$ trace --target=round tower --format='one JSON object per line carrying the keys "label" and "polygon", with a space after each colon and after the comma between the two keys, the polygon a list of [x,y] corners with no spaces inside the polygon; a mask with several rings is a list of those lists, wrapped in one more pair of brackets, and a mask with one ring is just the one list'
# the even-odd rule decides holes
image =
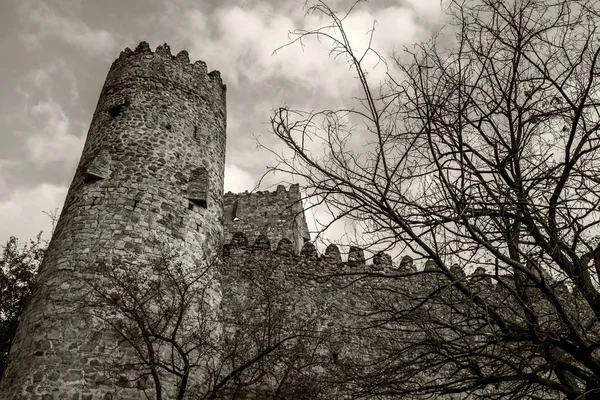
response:
{"label": "round tower", "polygon": [[[108,74],[97,104],[80,161],[67,195],[63,209],[39,273],[36,286],[21,321],[0,387],[0,399],[64,399],[75,400],[116,398],[129,399],[144,398],[141,389],[124,385],[116,397],[111,397],[115,382],[106,380],[105,360],[115,349],[115,338],[103,324],[75,305],[81,303],[86,292],[83,282],[94,274],[94,266],[122,256],[144,262],[166,247],[178,249],[181,263],[189,267],[203,268],[212,263],[220,252],[223,236],[223,187],[226,133],[225,87],[217,71],[207,72],[206,64],[200,61],[191,64],[185,50],[173,57],[167,44],[152,52],[147,43],[141,42],[134,52],[127,48],[113,64]],[[220,301],[219,288],[215,285],[211,298],[215,308]]]}

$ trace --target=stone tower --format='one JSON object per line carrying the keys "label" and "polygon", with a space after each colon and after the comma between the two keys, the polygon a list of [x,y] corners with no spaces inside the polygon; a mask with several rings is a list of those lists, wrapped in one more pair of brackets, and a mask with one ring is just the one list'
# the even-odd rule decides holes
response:
{"label": "stone tower", "polygon": [[[69,304],[77,304],[83,292],[78,278],[90,273],[90,267],[118,256],[129,256],[143,261],[156,252],[157,243],[180,249],[184,263],[191,267],[212,259],[220,253],[223,239],[223,185],[226,135],[225,87],[217,71],[208,73],[206,64],[200,61],[191,64],[185,51],[173,57],[167,44],[153,51],[143,41],[135,50],[125,49],[111,67],[100,95],[80,161],[68,192],[62,212],[39,274],[37,284],[19,327],[0,389],[1,399],[109,399],[114,388],[97,378],[103,372],[105,354],[114,348],[114,338],[110,338],[102,324],[69,308]],[[137,388],[122,389],[116,398],[125,399],[145,398]],[[213,295],[215,304],[221,300],[217,289]]]}
{"label": "stone tower", "polygon": [[250,193],[243,193],[239,194],[227,192],[224,197],[224,206],[225,242],[230,243],[234,232],[243,232],[253,242],[260,234],[264,234],[270,241],[274,245],[284,238],[291,241],[295,253],[299,253],[305,242],[310,241],[310,235],[305,217],[299,184],[292,184],[287,191],[283,185],[279,185],[275,191],[271,192],[267,191]]}

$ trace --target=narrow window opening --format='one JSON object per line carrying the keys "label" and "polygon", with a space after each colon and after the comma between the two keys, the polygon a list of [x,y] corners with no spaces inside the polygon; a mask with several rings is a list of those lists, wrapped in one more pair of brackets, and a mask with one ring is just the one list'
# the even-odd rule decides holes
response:
{"label": "narrow window opening", "polygon": [[115,105],[109,108],[107,111],[110,116],[114,118],[120,115],[124,104],[117,104],[119,105]]}
{"label": "narrow window opening", "polygon": [[85,183],[92,183],[100,180],[107,179],[110,175],[111,156],[107,149],[101,149],[95,153],[92,158],[83,169]]}
{"label": "narrow window opening", "polygon": [[238,200],[236,200],[233,205],[232,210],[231,217],[232,215],[232,221],[235,222],[240,220],[240,219],[237,214],[238,214]]}
{"label": "narrow window opening", "polygon": [[93,183],[98,181],[104,179],[104,178],[92,173],[88,172],[85,175],[85,183]]}
{"label": "narrow window opening", "polygon": [[190,201],[188,204],[188,208],[189,210],[193,210],[194,208],[194,204]]}
{"label": "narrow window opening", "polygon": [[203,166],[192,171],[188,183],[188,200],[195,205],[203,208],[207,208],[207,202],[209,194],[209,189],[208,172]]}
{"label": "narrow window opening", "polygon": [[134,200],[133,207],[133,209],[136,209],[137,205],[139,201],[140,200]]}
{"label": "narrow window opening", "polygon": [[191,204],[196,205],[202,208],[207,208],[207,204],[205,199],[190,199]]}
{"label": "narrow window opening", "polygon": [[194,139],[197,139],[198,137],[198,127],[196,126],[194,126]]}
{"label": "narrow window opening", "polygon": [[199,232],[200,230],[200,224],[197,223],[196,226],[196,231]]}

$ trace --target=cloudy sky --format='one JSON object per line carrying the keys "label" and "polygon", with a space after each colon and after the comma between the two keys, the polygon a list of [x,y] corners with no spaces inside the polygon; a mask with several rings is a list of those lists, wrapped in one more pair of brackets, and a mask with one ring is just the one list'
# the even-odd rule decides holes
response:
{"label": "cloudy sky", "polygon": [[[274,164],[268,152],[257,149],[255,136],[275,150],[279,145],[269,134],[268,123],[271,110],[281,105],[310,110],[343,106],[356,88],[351,72],[342,60],[333,60],[328,57],[326,43],[309,42],[303,47],[296,45],[272,52],[288,42],[288,32],[297,28],[317,28],[327,21],[321,16],[305,16],[303,0],[0,0],[0,215],[0,246],[13,234],[25,241],[41,230],[50,231],[50,220],[43,212],[61,207],[77,163],[100,90],[111,63],[125,47],[135,48],[140,41],[146,40],[153,49],[166,41],[174,54],[186,48],[192,61],[204,60],[210,70],[218,69],[228,87],[227,156],[225,190],[237,191],[252,190],[268,165]],[[373,0],[358,7],[346,26],[357,47],[364,46],[368,31],[376,20],[375,47],[384,54],[401,51],[404,46],[426,39],[443,20],[440,0]],[[353,1],[336,0],[328,3],[339,11],[347,10]],[[260,188],[265,189],[282,177],[275,177]],[[373,71],[372,78],[377,79],[384,71]]]}

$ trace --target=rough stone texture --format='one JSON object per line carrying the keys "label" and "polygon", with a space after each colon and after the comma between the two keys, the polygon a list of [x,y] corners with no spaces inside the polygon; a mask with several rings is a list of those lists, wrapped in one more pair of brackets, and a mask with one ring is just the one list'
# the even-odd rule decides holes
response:
{"label": "rough stone texture", "polygon": [[[279,248],[285,248],[289,240],[285,238],[268,247],[262,234],[252,244],[244,233],[236,232],[231,235],[235,240],[224,246],[223,297],[223,308],[228,311],[235,310],[241,304],[246,304],[249,310],[267,315],[261,308],[274,303],[278,305],[287,304],[284,320],[278,322],[295,333],[303,332],[316,339],[307,341],[310,353],[302,353],[303,345],[291,351],[298,352],[291,357],[297,357],[295,367],[290,371],[298,371],[298,376],[287,376],[288,383],[285,387],[269,386],[269,379],[257,380],[244,388],[244,395],[235,398],[248,399],[313,398],[340,398],[331,384],[348,365],[359,365],[369,357],[369,351],[382,339],[375,337],[364,343],[368,330],[356,329],[370,323],[365,314],[373,310],[381,292],[389,292],[390,279],[384,277],[397,275],[397,269],[391,265],[389,254],[381,253],[377,256],[381,262],[376,266],[383,279],[357,279],[357,274],[372,272],[373,266],[365,264],[363,249],[351,247],[347,262],[342,261],[339,248],[331,244],[321,256],[310,241],[302,247],[300,254],[281,252]],[[274,287],[279,295],[267,302],[262,299],[266,287]],[[272,376],[283,375],[283,371],[277,371],[278,366],[270,364]],[[409,286],[421,287],[423,283],[419,282]],[[276,389],[285,391],[277,394]],[[271,251],[272,246],[279,250]]]}
{"label": "rough stone texture", "polygon": [[[115,256],[135,256],[142,262],[152,257],[163,246],[180,249],[184,264],[197,265],[220,254],[223,235],[222,213],[225,148],[225,88],[218,72],[207,73],[204,62],[189,63],[187,52],[172,56],[167,45],[159,46],[155,53],[144,41],[133,51],[126,49],[112,65],[99,98],[81,158],[38,278],[37,285],[20,324],[0,390],[1,399],[145,399],[142,392],[130,385],[116,385],[106,380],[104,362],[109,355],[126,351],[117,346],[116,338],[101,322],[74,308],[82,299],[81,280],[95,263],[108,262]],[[220,301],[220,292],[216,286],[210,296],[216,307]],[[198,179],[190,186],[191,177],[198,178],[198,170],[206,171],[207,180]],[[205,208],[193,201],[198,196],[206,197]]]}
{"label": "rough stone texture", "polygon": [[224,222],[226,235],[225,242],[230,242],[234,232],[244,232],[249,239],[253,241],[261,234],[265,234],[273,245],[277,243],[283,238],[290,239],[297,254],[305,242],[311,240],[304,213],[299,184],[289,186],[287,192],[283,185],[279,185],[275,191],[271,192],[267,191],[263,192],[235,194],[228,191],[224,197]]}

